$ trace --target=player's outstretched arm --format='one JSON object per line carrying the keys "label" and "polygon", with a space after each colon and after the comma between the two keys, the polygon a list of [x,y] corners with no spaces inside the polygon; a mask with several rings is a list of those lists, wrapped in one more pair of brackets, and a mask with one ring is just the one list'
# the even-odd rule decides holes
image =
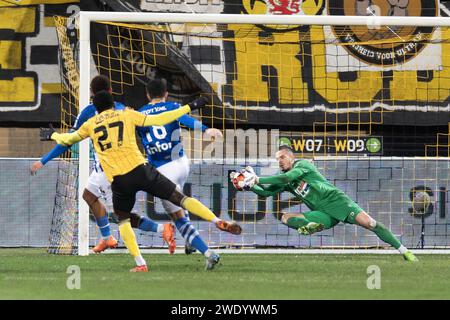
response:
{"label": "player's outstretched arm", "polygon": [[306,171],[300,168],[294,168],[289,171],[285,173],[272,176],[262,177],[258,177],[257,182],[259,184],[286,184],[291,182],[301,177],[305,174],[306,174]]}
{"label": "player's outstretched arm", "polygon": [[[87,131],[87,127],[85,123],[80,129],[74,132],[61,134],[56,132],[52,126],[48,128],[41,128],[40,133],[41,141],[45,141],[54,140],[59,144],[65,146],[69,146],[82,140],[88,136]],[[85,133],[83,136],[82,132]]]}
{"label": "player's outstretched arm", "polygon": [[207,102],[206,98],[199,98],[186,105],[183,106],[175,110],[165,112],[160,114],[154,115],[147,115],[142,126],[162,126],[174,121],[178,119],[184,115],[192,111],[203,108]]}
{"label": "player's outstretched arm", "polygon": [[178,120],[180,123],[188,128],[193,130],[200,129],[204,132],[208,129],[208,127],[202,124],[202,122],[192,117],[187,114],[186,114],[181,117]]}
{"label": "player's outstretched arm", "polygon": [[60,134],[55,132],[51,135],[51,139],[55,141],[59,144],[66,146],[69,146],[74,144],[84,139],[79,133],[80,132],[76,131],[71,133],[66,133]]}
{"label": "player's outstretched arm", "polygon": [[145,119],[142,126],[144,127],[151,126],[162,126],[174,121],[191,111],[189,105],[185,105],[175,110],[165,112],[160,114],[154,115],[149,115],[145,116]]}
{"label": "player's outstretched arm", "polygon": [[209,128],[206,126],[202,124],[202,122],[186,114],[187,115],[184,115],[178,119],[180,123],[190,129],[195,130],[200,128],[202,132],[204,132],[210,137],[214,139],[218,138],[222,138],[223,136],[221,131],[215,128]]}
{"label": "player's outstretched arm", "polygon": [[39,160],[33,163],[30,169],[32,175],[35,175],[37,171],[43,167],[46,163],[59,156],[68,150],[69,150],[70,146],[64,146],[57,144],[50,152],[45,155]]}
{"label": "player's outstretched arm", "polygon": [[[70,149],[70,146],[68,146],[57,144],[50,152],[45,155],[39,160],[33,163],[30,169],[32,175],[35,175],[37,171],[43,167],[46,163],[59,156]],[[85,108],[78,116],[75,121],[74,126],[69,132],[72,132],[78,129],[91,117],[89,108]],[[49,128],[41,128],[41,140],[51,140],[50,138],[54,130],[52,126]]]}
{"label": "player's outstretched arm", "polygon": [[202,122],[186,114],[181,117],[178,120],[181,124],[192,130],[201,129],[202,132],[204,132],[210,137],[214,138],[223,137],[222,132],[219,130],[215,128],[209,128],[206,126],[202,124]]}

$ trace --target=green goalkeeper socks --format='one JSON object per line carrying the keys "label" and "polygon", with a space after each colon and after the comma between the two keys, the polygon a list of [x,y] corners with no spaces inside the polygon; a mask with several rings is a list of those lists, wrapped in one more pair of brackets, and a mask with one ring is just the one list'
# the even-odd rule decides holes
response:
{"label": "green goalkeeper socks", "polygon": [[381,223],[377,222],[375,227],[372,231],[383,241],[389,244],[395,248],[396,249],[397,249],[401,246],[401,242],[396,238],[394,234]]}
{"label": "green goalkeeper socks", "polygon": [[291,228],[297,230],[301,227],[305,226],[309,223],[312,222],[308,220],[308,219],[300,217],[291,217],[286,221],[286,225]]}

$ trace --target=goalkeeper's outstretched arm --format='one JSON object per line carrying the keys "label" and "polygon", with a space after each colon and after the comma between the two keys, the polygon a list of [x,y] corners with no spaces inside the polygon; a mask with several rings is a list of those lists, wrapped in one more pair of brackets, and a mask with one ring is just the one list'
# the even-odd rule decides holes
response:
{"label": "goalkeeper's outstretched arm", "polygon": [[267,187],[265,187],[262,185],[254,185],[250,190],[258,195],[263,197],[267,197],[274,196],[284,191],[284,185],[271,185]]}
{"label": "goalkeeper's outstretched arm", "polygon": [[294,168],[289,171],[285,173],[277,175],[264,177],[258,177],[257,183],[260,184],[270,184],[283,185],[292,182],[292,181],[301,177],[305,174],[306,174],[306,171],[300,168]]}

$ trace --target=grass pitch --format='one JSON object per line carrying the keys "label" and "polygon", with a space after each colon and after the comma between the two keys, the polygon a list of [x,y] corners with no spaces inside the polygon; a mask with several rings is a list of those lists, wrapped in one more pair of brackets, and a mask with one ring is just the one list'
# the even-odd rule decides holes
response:
{"label": "grass pitch", "polygon": [[[221,254],[221,265],[212,271],[204,272],[204,258],[198,254],[188,256],[180,254],[172,256],[161,254],[144,255],[149,265],[149,273],[132,274],[127,271],[134,265],[133,258],[126,254],[102,255],[91,255],[87,257],[49,255],[42,249],[0,249],[0,299],[168,299],[173,300],[196,299],[251,299],[255,300],[280,299],[450,299],[450,257],[445,255],[418,255],[419,263],[408,263],[399,255],[328,255],[260,254]],[[69,290],[66,285],[69,275],[67,271],[70,265],[79,266],[81,273],[81,289]],[[369,290],[367,286],[368,275],[367,268],[372,265],[377,265],[381,272],[381,288]]]}

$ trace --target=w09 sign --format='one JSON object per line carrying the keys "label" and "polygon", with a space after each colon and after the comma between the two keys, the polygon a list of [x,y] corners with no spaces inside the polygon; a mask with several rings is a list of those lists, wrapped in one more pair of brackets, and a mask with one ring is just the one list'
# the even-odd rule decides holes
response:
{"label": "w09 sign", "polygon": [[382,137],[377,136],[359,137],[336,136],[324,137],[303,136],[301,137],[293,136],[295,137],[281,137],[279,140],[279,145],[286,145],[291,147],[295,154],[302,153],[300,154],[308,153],[320,155],[347,155],[351,154],[360,155],[383,155],[383,148]]}

